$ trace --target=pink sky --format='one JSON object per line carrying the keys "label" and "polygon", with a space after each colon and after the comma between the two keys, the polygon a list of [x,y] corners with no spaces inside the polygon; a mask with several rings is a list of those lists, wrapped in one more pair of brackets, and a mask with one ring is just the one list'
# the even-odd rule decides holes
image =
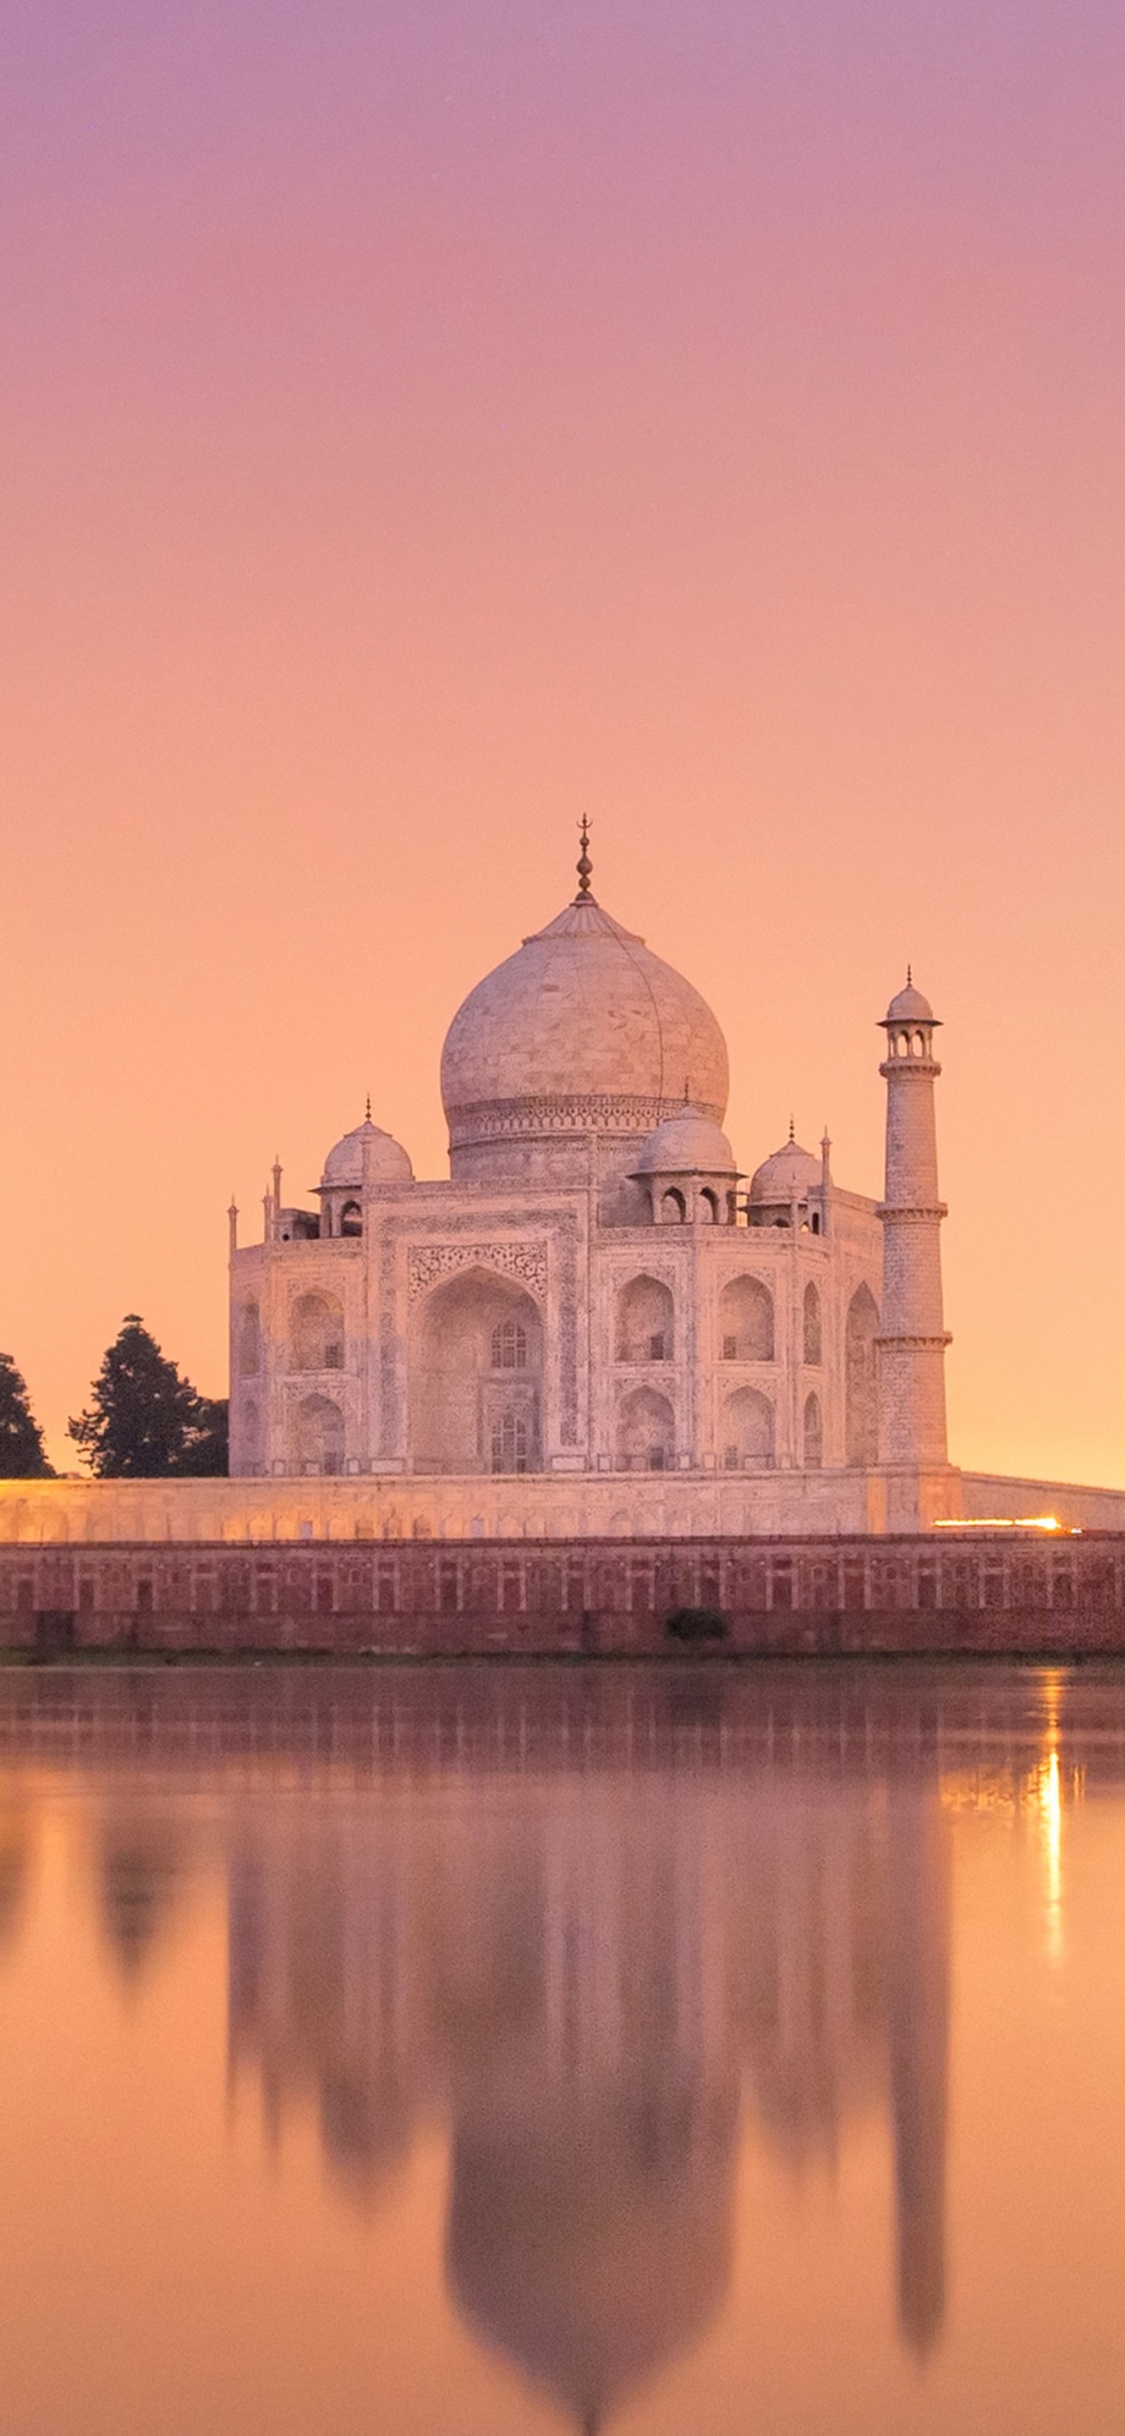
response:
{"label": "pink sky", "polygon": [[908,958],[946,1023],[941,1113],[953,1454],[969,1464],[1125,1481],[1121,953],[1125,451],[1125,19],[1104,0],[949,7],[812,0],[539,0],[229,0],[176,7],[10,0],[2,40],[4,526],[0,562],[5,1041],[0,1077],[0,1342],[23,1368],[54,1449],[124,1311],[136,1308],[206,1390],[225,1387],[225,1207],[233,1185],[252,1234],[275,1150],[296,1193],[371,1095],[424,1174],[443,1172],[439,1044],[464,990],[571,893],[577,816],[591,814],[601,899],[705,990],[729,1035],[739,1163],[830,1123],[839,1181],[879,1190],[882,1111],[874,1025]]}

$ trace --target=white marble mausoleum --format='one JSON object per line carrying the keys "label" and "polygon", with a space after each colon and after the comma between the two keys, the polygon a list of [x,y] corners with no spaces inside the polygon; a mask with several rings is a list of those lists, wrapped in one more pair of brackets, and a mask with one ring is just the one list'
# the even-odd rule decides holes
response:
{"label": "white marble mausoleum", "polygon": [[836,1183],[827,1138],[814,1153],[791,1138],[750,1169],[741,1168],[723,1128],[728,1092],[728,1049],[700,992],[595,900],[585,836],[576,898],[478,984],[452,1018],[440,1074],[451,1147],[448,1178],[417,1179],[407,1150],[368,1116],[328,1152],[314,1207],[287,1204],[276,1166],[260,1243],[240,1247],[231,1210],[231,1473],[249,1481],[331,1475],[434,1486],[439,1528],[467,1530],[483,1497],[535,1475],[540,1504],[551,1480],[593,1490],[604,1528],[672,1529],[690,1483],[724,1485],[723,1511],[733,1529],[905,1527],[958,1511],[959,1477],[947,1463],[934,1103],[933,1011],[909,980],[886,1011],[887,1165],[882,1202]]}

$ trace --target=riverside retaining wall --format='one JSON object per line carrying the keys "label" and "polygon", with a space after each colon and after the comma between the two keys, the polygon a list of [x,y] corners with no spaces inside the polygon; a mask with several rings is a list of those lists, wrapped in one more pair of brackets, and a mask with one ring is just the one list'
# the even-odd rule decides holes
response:
{"label": "riverside retaining wall", "polygon": [[84,1651],[180,1655],[294,1653],[329,1656],[652,1655],[694,1647],[728,1654],[943,1653],[1037,1655],[1125,1655],[1125,1533],[1033,1540],[1004,1533],[947,1533],[906,1538],[646,1540],[325,1542],[238,1548],[225,1543],[0,1546],[0,1648],[46,1658]]}

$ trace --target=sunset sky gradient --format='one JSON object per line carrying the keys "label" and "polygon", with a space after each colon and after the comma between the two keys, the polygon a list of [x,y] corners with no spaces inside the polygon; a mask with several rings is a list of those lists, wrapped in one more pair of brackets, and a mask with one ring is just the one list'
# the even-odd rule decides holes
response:
{"label": "sunset sky gradient", "polygon": [[883,1113],[875,1024],[908,959],[945,1021],[940,1107],[953,1456],[969,1465],[1125,1482],[1122,773],[1125,754],[1125,16],[1107,0],[631,0],[177,0],[9,0],[0,37],[4,504],[1,564],[4,1056],[0,1068],[0,1342],[25,1372],[57,1460],[74,1464],[62,1433],[124,1312],[135,1308],[207,1391],[225,1389],[225,1209],[233,1185],[251,1238],[275,1150],[299,1198],[368,1092],[423,1174],[443,1173],[439,1045],[463,992],[572,893],[578,815],[591,815],[599,897],[705,991],[731,1043],[733,1140],[742,1166],[829,1123],[839,1182],[878,1191]]}

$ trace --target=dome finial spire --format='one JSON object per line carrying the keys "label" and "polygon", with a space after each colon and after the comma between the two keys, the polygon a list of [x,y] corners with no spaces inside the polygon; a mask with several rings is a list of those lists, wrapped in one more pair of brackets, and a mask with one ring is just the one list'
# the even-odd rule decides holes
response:
{"label": "dome finial spire", "polygon": [[370,1092],[366,1095],[365,1116],[365,1120],[368,1124],[372,1122],[372,1105]]}
{"label": "dome finial spire", "polygon": [[580,856],[576,867],[579,881],[578,895],[576,902],[591,899],[590,879],[592,870],[592,865],[589,853],[589,822],[584,814],[580,823]]}
{"label": "dome finial spire", "polygon": [[906,976],[907,982],[907,987],[912,986],[912,964],[908,959]]}
{"label": "dome finial spire", "polygon": [[788,1139],[790,1144],[795,1143],[795,1121],[794,1116],[791,1112],[789,1123]]}

